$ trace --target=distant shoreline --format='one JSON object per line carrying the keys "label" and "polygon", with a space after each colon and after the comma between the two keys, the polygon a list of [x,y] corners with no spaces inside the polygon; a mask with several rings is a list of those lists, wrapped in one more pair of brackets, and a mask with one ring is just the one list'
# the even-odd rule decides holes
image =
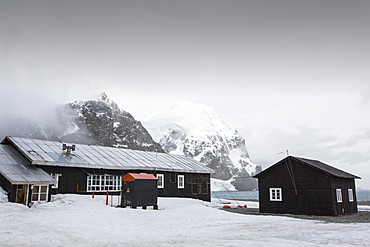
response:
{"label": "distant shoreline", "polygon": [[[259,202],[258,191],[212,191],[211,194],[212,198],[221,199],[235,200],[246,201],[254,201]],[[356,196],[358,205],[367,205],[367,207],[370,203],[370,190],[368,190],[360,189],[356,191]]]}

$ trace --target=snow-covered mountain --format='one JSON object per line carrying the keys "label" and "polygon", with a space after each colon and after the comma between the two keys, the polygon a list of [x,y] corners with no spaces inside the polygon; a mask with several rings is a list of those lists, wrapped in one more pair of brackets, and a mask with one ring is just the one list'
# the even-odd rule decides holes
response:
{"label": "snow-covered mountain", "polygon": [[102,93],[98,100],[76,101],[66,105],[63,110],[59,111],[64,116],[60,118],[65,119],[65,123],[68,124],[66,131],[59,137],[62,139],[68,141],[74,141],[80,143],[84,143],[86,142],[106,146],[110,146],[140,150],[164,152],[163,150],[152,138],[148,132],[139,121],[135,120],[131,114],[125,111],[120,109],[116,103],[108,98],[106,94]]}
{"label": "snow-covered mountain", "polygon": [[55,112],[35,121],[27,118],[4,119],[0,124],[1,139],[6,135],[43,139],[73,143],[91,144],[107,146],[112,146],[140,150],[164,152],[182,154],[196,159],[214,170],[213,179],[214,188],[224,188],[242,190],[253,190],[258,188],[255,180],[250,176],[262,169],[250,161],[245,145],[245,140],[231,124],[224,121],[220,118],[212,107],[185,102],[180,102],[166,112],[145,123],[145,127],[129,113],[120,109],[116,103],[108,98],[106,94],[102,93],[97,100],[75,101],[55,108]]}
{"label": "snow-covered mountain", "polygon": [[155,141],[161,145],[165,152],[171,153],[182,154],[189,156],[215,170],[213,177],[224,181],[228,181],[238,190],[252,190],[257,189],[257,182],[252,176],[261,170],[261,167],[251,162],[245,144],[245,140],[231,124],[221,119],[212,107],[205,105],[192,103],[184,101],[180,101],[167,111],[144,123],[144,125]]}
{"label": "snow-covered mountain", "polygon": [[139,121],[135,120],[131,114],[125,111],[120,109],[116,103],[108,98],[106,94],[102,93],[96,100],[77,101],[56,107],[54,113],[40,120],[34,121],[24,118],[18,118],[7,123],[1,130],[1,135],[12,135],[22,137],[34,138],[74,143],[89,144],[127,148],[137,150],[153,151],[164,152],[158,143],[154,142],[152,138],[148,132]]}

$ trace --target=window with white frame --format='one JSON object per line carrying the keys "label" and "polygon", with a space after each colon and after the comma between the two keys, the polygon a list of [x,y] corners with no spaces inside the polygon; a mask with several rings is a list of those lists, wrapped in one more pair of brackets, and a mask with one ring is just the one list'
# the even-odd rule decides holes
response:
{"label": "window with white frame", "polygon": [[282,201],[282,189],[280,188],[270,188],[270,201]]}
{"label": "window with white frame", "polygon": [[158,184],[157,182],[158,188],[164,188],[164,174],[157,174],[156,176],[158,179]]}
{"label": "window with white frame", "polygon": [[32,191],[31,200],[32,202],[39,201],[47,201],[48,190],[48,186],[46,185],[34,185],[31,187]]}
{"label": "window with white frame", "polygon": [[348,194],[349,202],[353,202],[354,201],[353,190],[352,189],[348,189]]}
{"label": "window with white frame", "polygon": [[50,176],[56,181],[52,186],[53,189],[57,189],[59,184],[59,177],[63,175],[61,174],[51,173]]}
{"label": "window with white frame", "polygon": [[181,189],[185,188],[184,182],[185,180],[184,179],[184,175],[178,175],[178,188]]}
{"label": "window with white frame", "polygon": [[90,174],[87,178],[87,191],[120,191],[122,188],[122,176],[108,175],[94,175]]}
{"label": "window with white frame", "polygon": [[336,195],[338,204],[340,202],[342,202],[342,193],[341,189],[336,189]]}

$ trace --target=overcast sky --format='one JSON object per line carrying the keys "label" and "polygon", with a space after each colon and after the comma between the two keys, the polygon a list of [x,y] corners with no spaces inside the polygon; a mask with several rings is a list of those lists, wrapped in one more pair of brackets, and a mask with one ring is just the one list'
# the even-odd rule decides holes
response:
{"label": "overcast sky", "polygon": [[248,150],[253,161],[264,168],[285,157],[285,150],[289,150],[289,154],[319,160],[362,177],[357,183],[359,187],[370,189],[370,33],[370,0],[316,0],[305,1],[293,0],[239,0],[199,0],[95,1],[91,0],[81,1],[8,1],[0,0],[0,110],[3,116],[22,114],[30,117],[43,118],[48,107],[74,100],[84,100],[94,98],[103,90],[123,109],[130,112],[137,120],[144,122],[180,100],[206,104],[214,107],[221,117],[233,124],[246,139]]}

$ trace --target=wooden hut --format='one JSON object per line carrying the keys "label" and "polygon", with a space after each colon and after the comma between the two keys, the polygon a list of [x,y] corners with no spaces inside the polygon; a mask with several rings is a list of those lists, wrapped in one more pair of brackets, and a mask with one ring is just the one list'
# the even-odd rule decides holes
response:
{"label": "wooden hut", "polygon": [[48,174],[50,179],[55,182],[50,188],[52,194],[63,193],[76,193],[83,194],[95,192],[95,194],[102,193],[119,194],[122,188],[122,178],[128,173],[143,173],[152,174],[158,178],[158,196],[167,197],[181,197],[194,198],[207,201],[211,201],[210,175],[213,170],[191,158],[180,155],[173,155],[162,153],[150,152],[120,148],[79,144],[74,145],[51,141],[7,136],[2,142],[2,145],[12,147],[30,166],[40,169]]}
{"label": "wooden hut", "polygon": [[157,201],[158,193],[158,186],[157,184],[158,178],[151,174],[142,174],[128,173],[122,178],[122,182],[123,182],[122,186],[121,207],[131,206],[133,208],[140,206],[145,209],[149,206],[153,206],[154,209],[158,209]]}
{"label": "wooden hut", "polygon": [[52,177],[43,170],[29,164],[29,161],[20,155],[15,148],[7,145],[0,144],[0,186],[7,192],[9,201],[20,203],[30,206],[35,202],[43,202],[50,201],[50,194],[51,188],[55,181]]}
{"label": "wooden hut", "polygon": [[333,167],[316,160],[289,156],[278,162],[253,177],[258,178],[259,192],[259,209],[261,213],[282,213],[306,215],[322,215],[335,216],[356,213],[357,207],[355,179],[359,179],[359,177]]}

